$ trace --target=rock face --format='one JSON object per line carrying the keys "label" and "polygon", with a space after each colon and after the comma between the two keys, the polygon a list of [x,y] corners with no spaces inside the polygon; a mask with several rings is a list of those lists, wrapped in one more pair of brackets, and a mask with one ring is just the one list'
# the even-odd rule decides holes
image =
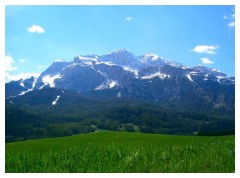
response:
{"label": "rock face", "polygon": [[161,103],[171,108],[181,108],[185,109],[198,108],[212,110],[210,109],[223,108],[229,110],[234,110],[235,94],[235,77],[230,77],[223,73],[217,70],[201,66],[189,67],[164,59],[154,54],[148,53],[140,56],[136,56],[129,51],[125,50],[118,50],[102,56],[94,55],[78,56],[71,62],[66,62],[63,60],[55,60],[51,66],[47,69],[37,78],[30,78],[25,80],[13,81],[6,84],[6,98],[20,96],[25,94],[34,90],[40,90],[47,87],[64,89],[65,90],[71,90],[96,96],[128,97]]}

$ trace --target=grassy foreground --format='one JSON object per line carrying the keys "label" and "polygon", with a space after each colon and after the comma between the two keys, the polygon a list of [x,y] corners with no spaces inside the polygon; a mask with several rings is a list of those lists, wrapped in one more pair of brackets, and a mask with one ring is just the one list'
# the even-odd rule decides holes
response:
{"label": "grassy foreground", "polygon": [[235,168],[235,136],[230,136],[208,137],[186,136],[176,136],[138,133],[112,132],[99,132],[97,133],[84,134],[67,137],[45,139],[8,143],[6,145],[6,167],[5,172],[95,172],[170,172],[234,172]]}

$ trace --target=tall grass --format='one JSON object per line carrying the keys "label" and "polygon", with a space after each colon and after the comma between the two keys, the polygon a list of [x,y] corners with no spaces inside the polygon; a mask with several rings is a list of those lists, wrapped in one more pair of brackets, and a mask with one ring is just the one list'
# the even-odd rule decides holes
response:
{"label": "tall grass", "polygon": [[[6,144],[6,172],[92,172],[164,172],[233,172],[235,168],[234,136],[224,137],[205,137],[199,142],[193,142],[194,139],[198,140],[198,137],[184,137],[190,141],[179,144],[177,137],[169,137],[177,140],[175,145],[173,141],[169,140],[169,144],[165,143],[161,144],[161,139],[154,142],[145,139],[145,142],[141,142],[142,139],[139,134],[133,134],[125,133],[124,137],[131,139],[135,137],[136,143],[130,143],[126,138],[126,142],[119,143],[121,140],[105,138],[105,141],[92,142],[90,134],[87,134],[76,138],[84,137],[89,138],[89,142],[79,141],[77,145],[70,141],[68,146],[58,147],[57,148],[58,142],[56,142],[56,147],[54,147],[54,139],[52,140],[53,144],[48,150],[41,151],[45,139],[37,141],[31,141],[29,145],[33,144],[34,151],[27,150],[23,141],[18,143],[19,151],[11,151],[11,144]],[[118,138],[120,134],[116,133],[111,133],[113,137]],[[151,134],[150,137],[162,138],[164,140],[164,136],[159,137]],[[96,133],[94,137],[103,136],[104,134]],[[61,138],[64,140],[62,144],[66,144],[68,143],[66,138]],[[45,141],[51,143],[50,139]],[[143,138],[146,135],[142,134]],[[38,152],[36,147],[40,150]],[[107,132],[105,136],[109,134]],[[70,140],[73,138],[69,137]]]}

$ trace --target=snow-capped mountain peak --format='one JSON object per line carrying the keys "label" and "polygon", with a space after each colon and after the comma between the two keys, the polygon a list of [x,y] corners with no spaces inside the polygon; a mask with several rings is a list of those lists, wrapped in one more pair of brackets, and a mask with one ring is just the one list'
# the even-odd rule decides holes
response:
{"label": "snow-capped mountain peak", "polygon": [[65,62],[65,60],[61,59],[55,59],[54,61],[55,63],[60,62]]}
{"label": "snow-capped mountain peak", "polygon": [[93,56],[89,55],[91,56],[78,56],[74,58],[75,61],[79,61],[78,60],[82,61],[86,60],[97,61],[98,56]]}
{"label": "snow-capped mountain peak", "polygon": [[134,68],[140,65],[141,62],[140,61],[137,56],[136,56],[131,52],[124,49],[120,50],[117,50],[105,55],[100,56],[99,58],[99,62],[112,62],[110,63],[115,64],[121,66],[127,66],[133,68]]}
{"label": "snow-capped mountain peak", "polygon": [[89,61],[93,62],[91,61],[98,62],[98,57],[94,56],[77,56],[75,57],[74,58],[73,63],[77,63],[88,62],[86,61],[91,62]]}
{"label": "snow-capped mountain peak", "polygon": [[[227,95],[234,95],[235,83],[235,77],[229,77],[225,74],[217,70],[203,66],[188,67],[186,66],[164,58],[152,53],[145,53],[144,55],[136,56],[131,52],[124,49],[122,50],[117,50],[105,55],[81,55],[74,57],[73,61],[65,62],[61,59],[55,60],[53,64],[41,74],[38,79],[31,78],[31,79],[17,81],[7,84],[5,88],[12,88],[6,90],[6,97],[20,96],[35,90],[40,90],[48,88],[58,88],[66,90],[71,90],[83,93],[86,92],[112,94],[116,97],[130,97],[157,101],[167,101],[174,100],[178,102],[180,98],[184,99],[188,93],[206,102],[211,102],[215,105],[219,102],[226,102],[221,99],[215,100],[213,98],[219,95],[226,96],[227,101]],[[60,97],[54,96],[55,100],[52,101],[52,105],[56,105]]]}
{"label": "snow-capped mountain peak", "polygon": [[160,57],[158,55],[148,52],[144,54],[144,58],[147,59],[151,59],[153,61],[158,60]]}
{"label": "snow-capped mountain peak", "polygon": [[108,54],[128,54],[133,55],[133,53],[132,52],[125,49],[119,49],[115,50]]}
{"label": "snow-capped mountain peak", "polygon": [[101,56],[102,59],[108,58],[106,59],[110,60],[108,59],[113,60],[115,60],[124,59],[122,58],[126,59],[130,59],[135,58],[134,54],[131,52],[127,50],[123,49],[118,49],[120,50],[116,50],[108,54],[104,55]]}

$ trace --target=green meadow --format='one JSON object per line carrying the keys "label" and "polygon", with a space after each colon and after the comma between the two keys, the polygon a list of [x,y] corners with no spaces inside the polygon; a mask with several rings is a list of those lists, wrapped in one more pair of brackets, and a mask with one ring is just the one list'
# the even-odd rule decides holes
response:
{"label": "green meadow", "polygon": [[145,172],[163,173],[214,172],[223,172],[230,173],[235,171],[235,136],[215,136],[211,137],[197,136],[185,136],[167,135],[121,132],[94,132],[96,133],[82,134],[68,137],[52,138],[24,141],[18,142],[6,143],[6,151],[5,172],[9,173],[20,172],[37,172],[82,173],[138,173]]}

